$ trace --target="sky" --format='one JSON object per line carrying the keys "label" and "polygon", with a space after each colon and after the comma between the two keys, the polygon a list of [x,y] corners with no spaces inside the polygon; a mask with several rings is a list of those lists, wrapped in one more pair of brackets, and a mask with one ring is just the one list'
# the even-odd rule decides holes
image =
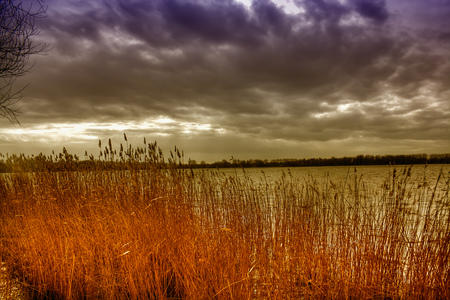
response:
{"label": "sky", "polygon": [[34,65],[30,73],[16,81],[15,88],[27,86],[19,103],[21,126],[11,124],[7,119],[0,119],[0,153],[47,154],[61,152],[63,147],[82,158],[84,153],[98,154],[98,139],[106,145],[109,137],[117,150],[125,132],[132,146],[143,146],[143,138],[156,142],[166,152],[176,146],[184,151],[186,159],[211,162],[227,159],[270,159],[370,155],[431,153],[450,153],[450,0],[136,0],[46,0],[47,17],[37,20],[40,31],[34,42],[49,44],[48,53],[30,58]]}

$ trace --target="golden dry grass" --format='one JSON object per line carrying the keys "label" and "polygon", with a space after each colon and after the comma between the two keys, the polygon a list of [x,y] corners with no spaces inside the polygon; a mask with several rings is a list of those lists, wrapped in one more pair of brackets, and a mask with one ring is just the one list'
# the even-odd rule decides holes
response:
{"label": "golden dry grass", "polygon": [[180,156],[177,149],[167,165],[153,144],[146,149],[124,156],[129,170],[105,170],[106,162],[97,161],[97,171],[74,171],[68,160],[67,171],[5,174],[0,177],[0,257],[7,267],[2,294],[6,295],[19,284],[29,299],[450,299],[450,207],[448,174],[443,174],[434,186],[409,182],[411,168],[395,171],[385,186],[370,191],[355,174],[350,183],[316,182],[313,178],[301,181],[285,173],[273,186],[264,180],[255,182],[249,177],[228,177],[215,172],[176,169]]}

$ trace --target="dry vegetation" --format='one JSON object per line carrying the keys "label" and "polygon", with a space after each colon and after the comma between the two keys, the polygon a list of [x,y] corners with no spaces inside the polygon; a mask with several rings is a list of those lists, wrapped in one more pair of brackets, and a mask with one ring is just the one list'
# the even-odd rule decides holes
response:
{"label": "dry vegetation", "polygon": [[263,180],[255,182],[249,177],[227,177],[216,171],[194,171],[175,168],[181,156],[177,149],[166,162],[155,144],[145,144],[145,148],[129,149],[115,157],[127,165],[127,169],[105,170],[96,159],[97,171],[72,171],[71,160],[67,160],[67,171],[20,172],[0,175],[0,258],[5,266],[0,292],[5,299],[19,286],[25,299],[413,299],[450,299],[450,207],[448,174],[444,174],[432,185],[411,183],[410,168],[393,171],[389,181],[377,190],[369,190],[356,174],[346,183],[322,182],[299,180],[286,173],[273,185]]}

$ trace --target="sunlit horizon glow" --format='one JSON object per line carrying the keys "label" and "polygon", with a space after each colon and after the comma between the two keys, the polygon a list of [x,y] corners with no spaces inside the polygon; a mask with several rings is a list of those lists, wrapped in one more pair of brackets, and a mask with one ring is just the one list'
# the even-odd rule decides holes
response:
{"label": "sunlit horizon glow", "polygon": [[18,105],[22,108],[19,117],[22,126],[13,126],[5,119],[0,119],[0,152],[33,154],[59,152],[62,148],[79,155],[86,151],[96,154],[98,141],[112,139],[114,145],[122,144],[124,132],[135,146],[139,146],[144,138],[156,141],[164,149],[182,148],[187,156],[198,161],[217,161],[234,157],[238,159],[271,159],[393,154],[448,153],[450,148],[450,53],[447,49],[450,41],[450,2],[436,0],[424,1],[394,0],[345,0],[327,1],[305,0],[192,0],[80,1],[47,0],[48,17],[36,20],[40,30],[35,41],[50,44],[47,55],[32,57],[34,65],[30,73],[15,82],[15,89],[27,86]]}
{"label": "sunlit horizon glow", "polygon": [[94,134],[95,132],[102,131],[117,133],[135,132],[136,131],[148,132],[148,130],[153,130],[152,135],[168,135],[184,133],[190,133],[194,134],[199,132],[214,130],[223,133],[226,129],[213,129],[212,124],[205,124],[189,122],[178,122],[165,116],[158,116],[160,117],[146,119],[141,122],[134,121],[113,123],[96,123],[92,122],[84,123],[55,123],[31,125],[26,128],[20,128],[0,129],[0,137],[6,140],[11,141],[18,140],[16,141],[30,142],[34,140],[38,140],[42,142],[59,141],[69,141],[75,138],[83,140],[97,140],[101,138],[98,133]]}

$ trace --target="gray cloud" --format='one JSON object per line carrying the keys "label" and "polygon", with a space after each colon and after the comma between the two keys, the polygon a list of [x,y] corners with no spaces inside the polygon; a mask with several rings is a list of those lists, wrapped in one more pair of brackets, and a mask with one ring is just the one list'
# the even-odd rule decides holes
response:
{"label": "gray cloud", "polygon": [[383,22],[387,20],[389,16],[389,14],[386,8],[385,1],[383,0],[354,0],[353,3],[356,11],[362,16],[373,20],[379,22]]}
{"label": "gray cloud", "polygon": [[[235,135],[240,134],[258,140],[281,139],[289,142],[330,141],[357,137],[386,139],[443,140],[449,137],[449,74],[448,29],[440,29],[433,24],[449,24],[442,11],[450,11],[449,2],[439,1],[440,11],[425,7],[421,1],[412,2],[414,6],[402,16],[401,11],[408,2],[356,0],[341,1],[315,0],[294,1],[302,10],[297,14],[289,14],[269,0],[257,0],[249,7],[231,0],[183,1],[179,0],[131,1],[120,0],[87,2],[48,0],[48,18],[39,21],[42,31],[39,38],[50,43],[53,48],[47,56],[38,58],[32,73],[23,80],[31,82],[23,102],[24,119],[31,124],[64,120],[69,122],[143,120],[149,117],[164,115],[180,122],[206,122]],[[409,31],[411,19],[418,15],[424,24]],[[175,135],[176,127],[170,134]]]}

